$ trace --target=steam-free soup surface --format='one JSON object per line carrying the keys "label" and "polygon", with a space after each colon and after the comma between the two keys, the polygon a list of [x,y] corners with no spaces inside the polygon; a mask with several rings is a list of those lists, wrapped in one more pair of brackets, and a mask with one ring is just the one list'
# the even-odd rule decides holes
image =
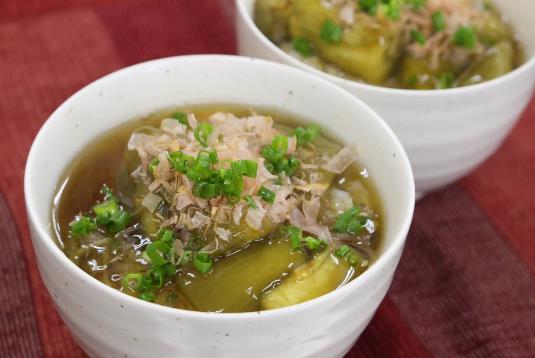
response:
{"label": "steam-free soup surface", "polygon": [[310,65],[335,75],[382,86],[412,89],[442,89],[471,85],[490,80],[509,73],[523,62],[523,49],[507,19],[491,0],[255,0],[254,20],[261,31],[286,52]]}
{"label": "steam-free soup surface", "polygon": [[375,258],[380,241],[382,221],[381,205],[365,168],[360,167],[355,146],[344,146],[326,137],[322,129],[289,116],[267,110],[254,111],[243,107],[218,105],[186,108],[160,113],[122,125],[90,143],[70,165],[60,183],[52,214],[59,245],[74,263],[100,281],[129,295],[163,305],[190,310],[220,312],[244,312],[271,309],[292,305],[323,295],[349,282],[366,270]]}

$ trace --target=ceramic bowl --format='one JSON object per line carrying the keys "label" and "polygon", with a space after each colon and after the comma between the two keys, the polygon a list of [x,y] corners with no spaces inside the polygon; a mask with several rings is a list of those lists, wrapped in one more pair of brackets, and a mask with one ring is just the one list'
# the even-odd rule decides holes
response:
{"label": "ceramic bowl", "polygon": [[[157,60],[133,66],[111,74],[85,87],[62,104],[48,119],[35,139],[28,158],[25,175],[25,196],[33,244],[42,278],[61,316],[83,349],[92,357],[341,357],[352,345],[371,319],[389,287],[401,254],[412,217],[415,193],[412,173],[408,159],[400,143],[384,121],[364,103],[340,88],[320,78],[288,66],[248,58],[227,56],[187,56]],[[385,236],[379,259],[364,274],[340,289],[309,302],[278,310],[248,313],[203,313],[164,307],[128,296],[96,280],[72,263],[56,245],[50,229],[51,211],[58,180],[74,156],[96,137],[123,122],[163,109],[184,105],[210,103],[239,104],[274,108],[319,124],[345,143],[356,143],[365,166],[374,180],[384,204]]]}
{"label": "ceramic bowl", "polygon": [[292,65],[331,81],[363,100],[381,115],[398,136],[408,154],[414,172],[417,192],[421,195],[449,184],[466,175],[496,151],[513,127],[532,97],[535,80],[535,22],[532,17],[535,12],[535,1],[519,0],[493,0],[511,20],[526,50],[527,62],[512,72],[497,79],[473,86],[444,90],[422,91],[393,89],[375,86],[340,78],[318,70],[294,58],[280,49],[261,33],[252,20],[254,0],[236,0],[237,14],[237,34],[239,53],[246,56],[257,57]]}

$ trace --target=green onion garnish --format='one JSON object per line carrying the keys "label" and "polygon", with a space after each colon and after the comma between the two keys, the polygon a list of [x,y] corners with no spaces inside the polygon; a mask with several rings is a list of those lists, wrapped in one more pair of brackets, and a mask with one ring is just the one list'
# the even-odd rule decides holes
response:
{"label": "green onion garnish", "polygon": [[169,154],[169,160],[174,169],[177,171],[185,174],[188,170],[188,169],[192,167],[194,163],[194,158],[179,151],[177,151]]}
{"label": "green onion garnish", "polygon": [[213,132],[213,126],[208,123],[204,122],[199,124],[198,125],[194,131],[194,136],[197,141],[203,146],[205,147],[209,144],[207,143],[209,135]]}
{"label": "green onion garnish", "polygon": [[259,208],[258,207],[256,203],[253,199],[251,195],[248,195],[244,197],[244,199],[249,207],[255,209]]}
{"label": "green onion garnish", "polygon": [[359,255],[353,251],[350,247],[346,245],[342,245],[334,252],[336,256],[340,258],[344,258],[350,265],[354,266],[360,263],[361,259]]}
{"label": "green onion garnish", "polygon": [[426,1],[427,0],[407,0],[407,3],[411,5],[413,8],[417,9],[421,9],[424,5]]}
{"label": "green onion garnish", "polygon": [[206,199],[213,198],[219,196],[221,192],[221,184],[217,183],[200,182],[195,184],[193,190],[193,194],[198,197]]}
{"label": "green onion garnish", "polygon": [[169,243],[173,242],[175,238],[173,230],[165,229],[166,230],[161,230],[159,233],[159,237],[160,237],[162,241],[169,242]]}
{"label": "green onion garnish", "polygon": [[333,226],[333,230],[336,232],[345,232],[350,233],[355,235],[360,233],[363,229],[364,224],[367,219],[359,216],[360,208],[356,207],[352,207],[341,214],[337,216],[335,224]]}
{"label": "green onion garnish", "polygon": [[237,174],[253,178],[256,178],[257,174],[258,164],[256,161],[252,160],[239,160],[231,163],[231,167]]}
{"label": "green onion garnish", "polygon": [[323,41],[330,43],[337,43],[341,41],[342,37],[342,28],[332,21],[330,20],[326,20],[323,24],[320,31],[320,36]]}
{"label": "green onion garnish", "polygon": [[319,135],[320,131],[320,127],[319,126],[315,124],[311,124],[305,128],[301,127],[297,127],[294,131],[294,134],[296,137],[298,145],[304,145],[315,140]]}
{"label": "green onion garnish", "polygon": [[294,226],[287,226],[282,229],[282,230],[289,238],[290,239],[291,249],[294,250],[301,248],[302,233],[302,229],[299,228]]}
{"label": "green onion garnish", "polygon": [[162,266],[168,263],[167,256],[172,246],[167,242],[159,240],[148,245],[145,251],[146,254],[150,260],[153,267],[157,267]]}
{"label": "green onion garnish", "polygon": [[71,235],[76,237],[79,236],[85,236],[95,231],[97,226],[91,218],[87,216],[82,215],[77,217],[76,219],[69,224],[70,228]]}
{"label": "green onion garnish", "polygon": [[157,288],[161,288],[165,282],[166,274],[162,268],[160,267],[155,267],[153,266],[148,272],[148,276],[149,276],[152,283],[152,286],[154,286]]}
{"label": "green onion garnish", "polygon": [[427,41],[425,36],[421,31],[417,30],[411,30],[410,35],[411,33],[411,38],[416,42],[421,45],[424,45],[426,42]]}
{"label": "green onion garnish", "polygon": [[321,248],[325,245],[325,242],[321,240],[309,236],[304,238],[303,239],[303,240],[308,248],[309,249],[313,251],[315,251]]}
{"label": "green onion garnish", "polygon": [[453,86],[454,78],[455,80],[454,75],[450,72],[444,72],[438,77],[438,81],[437,86],[440,89],[445,89],[450,88]]}
{"label": "green onion garnish", "polygon": [[308,57],[312,56],[314,52],[312,46],[312,45],[309,41],[304,38],[295,38],[293,41],[293,48],[298,52],[304,57]]}
{"label": "green onion garnish", "polygon": [[445,30],[446,26],[446,20],[443,12],[441,11],[435,11],[432,15],[432,21],[433,27],[436,32]]}
{"label": "green onion garnish", "polygon": [[244,183],[243,176],[231,169],[226,170],[221,168],[220,175],[223,181],[222,188],[222,192],[226,195],[232,197],[239,197],[244,189]]}
{"label": "green onion garnish", "polygon": [[288,137],[280,135],[276,135],[273,139],[271,144],[261,149],[261,154],[266,160],[265,166],[271,173],[276,174],[284,172],[291,176],[300,163],[297,159],[293,158],[289,160],[285,157],[288,150]]}
{"label": "green onion garnish", "polygon": [[364,11],[371,15],[375,15],[379,4],[379,0],[358,0],[359,7]]}
{"label": "green onion garnish", "polygon": [[150,292],[144,292],[138,297],[141,299],[149,302],[153,302],[155,299],[155,297],[153,293],[149,291]]}
{"label": "green onion garnish", "polygon": [[171,117],[175,119],[180,123],[188,127],[189,127],[188,117],[186,113],[182,112],[176,112],[172,114]]}
{"label": "green onion garnish", "polygon": [[264,186],[261,186],[259,189],[258,193],[261,198],[265,201],[271,204],[273,204],[275,199],[276,194],[275,193]]}
{"label": "green onion garnish", "polygon": [[143,278],[143,275],[140,273],[130,273],[126,275],[121,279],[121,285],[125,288],[127,288],[135,291],[136,290],[141,286]]}
{"label": "green onion garnish", "polygon": [[219,157],[218,159],[217,151],[213,150],[209,152],[208,151],[210,162],[213,164],[215,164],[219,162]]}
{"label": "green onion garnish", "polygon": [[350,247],[346,245],[342,245],[335,251],[335,255],[339,257],[340,258],[342,258],[349,254],[351,252]]}
{"label": "green onion garnish", "polygon": [[475,31],[473,27],[469,26],[460,26],[456,31],[453,36],[453,44],[467,48],[474,48],[476,44],[477,40],[477,36]]}
{"label": "green onion garnish", "polygon": [[149,173],[153,175],[156,168],[159,164],[160,162],[158,158],[154,158],[149,164],[148,169]]}
{"label": "green onion garnish", "polygon": [[387,9],[387,16],[393,20],[399,20],[400,18],[401,9],[403,2],[403,0],[388,0]]}
{"label": "green onion garnish", "polygon": [[198,271],[202,273],[207,273],[211,270],[212,266],[212,261],[208,253],[199,252],[194,256],[193,260],[193,264],[194,266],[197,270]]}

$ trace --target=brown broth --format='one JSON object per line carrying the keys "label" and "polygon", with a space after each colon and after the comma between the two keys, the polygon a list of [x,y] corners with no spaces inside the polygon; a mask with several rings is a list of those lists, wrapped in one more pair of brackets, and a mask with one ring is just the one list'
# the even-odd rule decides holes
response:
{"label": "brown broth", "polygon": [[[124,123],[93,140],[88,146],[77,155],[75,160],[69,164],[58,184],[58,190],[52,208],[52,220],[58,245],[73,262],[89,274],[108,285],[132,295],[121,287],[120,280],[125,273],[147,270],[147,265],[140,260],[143,246],[150,242],[148,238],[138,226],[127,238],[114,238],[87,243],[76,237],[71,237],[69,233],[69,224],[78,213],[89,211],[100,196],[101,185],[106,184],[113,189],[117,188],[118,181],[124,182],[130,180],[125,161],[125,151],[129,137],[134,130],[144,126],[158,126],[159,122],[178,109],[161,111],[146,117]],[[370,205],[378,215],[378,229],[365,251],[370,255],[366,258],[371,262],[375,261],[381,240],[383,221],[382,205],[372,182],[365,169],[354,163],[343,174],[335,178],[334,186],[343,189],[347,189],[347,183],[360,183],[368,194],[368,198]],[[168,283],[156,293],[155,302],[167,306],[186,309],[195,309],[188,301],[179,289],[176,281]],[[232,105],[205,105],[179,108],[180,111],[194,112],[200,121],[206,120],[213,113],[219,111],[231,112],[239,116],[250,114],[251,110],[244,106]],[[294,127],[304,122],[293,116],[267,109],[255,109],[258,114],[268,114],[276,119],[276,124],[284,123],[284,126]],[[114,191],[120,200],[128,206],[128,193]],[[249,245],[255,247],[271,244],[269,238]],[[190,270],[182,270],[182,274],[196,275]],[[281,279],[276,279],[269,287],[273,287]],[[134,216],[134,223],[140,218]],[[248,250],[247,246],[240,251]]]}

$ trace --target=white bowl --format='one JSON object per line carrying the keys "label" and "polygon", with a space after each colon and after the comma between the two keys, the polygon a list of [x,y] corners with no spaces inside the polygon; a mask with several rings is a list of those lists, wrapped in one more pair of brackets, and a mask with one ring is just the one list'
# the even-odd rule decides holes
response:
{"label": "white bowl", "polygon": [[[409,161],[401,145],[384,121],[360,100],[327,81],[288,66],[247,58],[227,56],[185,56],[151,61],[121,70],[92,83],[72,96],[52,114],[40,131],[31,148],[25,172],[25,195],[33,243],[42,278],[60,314],[84,350],[93,357],[215,357],[340,357],[349,349],[370,320],[389,287],[401,254],[412,217],[414,202],[414,183]],[[317,123],[338,136],[344,142],[357,144],[364,164],[377,186],[385,208],[385,239],[380,258],[360,277],[340,289],[314,300],[296,306],[270,311],[233,314],[202,313],[164,307],[130,297],[94,279],[71,262],[55,244],[50,229],[51,207],[59,178],[69,162],[94,138],[121,123],[157,110],[183,105],[203,103],[232,103],[280,109]]]}
{"label": "white bowl", "polygon": [[318,70],[294,58],[280,49],[261,33],[252,20],[254,0],[236,0],[237,14],[237,36],[239,53],[246,56],[257,57],[292,65],[329,80],[347,90],[368,104],[381,115],[398,136],[409,156],[415,176],[417,193],[421,194],[437,189],[453,182],[467,174],[496,151],[510,131],[531,99],[535,82],[535,1],[521,0],[493,0],[509,16],[525,47],[528,61],[513,72],[494,80],[468,87],[444,90],[420,91],[385,88],[343,79]]}

